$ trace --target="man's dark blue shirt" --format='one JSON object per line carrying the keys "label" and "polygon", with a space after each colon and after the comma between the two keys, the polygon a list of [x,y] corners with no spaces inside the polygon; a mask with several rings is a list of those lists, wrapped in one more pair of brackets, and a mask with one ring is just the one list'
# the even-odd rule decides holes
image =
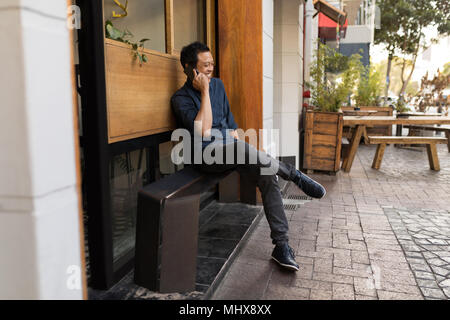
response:
{"label": "man's dark blue shirt", "polygon": [[[227,134],[227,130],[236,130],[238,127],[231,112],[229,102],[225,90],[223,82],[217,78],[212,78],[209,85],[209,92],[210,96],[213,120],[212,123],[212,129],[218,129],[221,133],[225,144],[229,141],[234,141],[234,138]],[[191,134],[192,140],[194,136],[194,121],[201,107],[201,94],[199,90],[194,89],[191,83],[186,82],[184,86],[177,91],[171,98],[171,106],[176,118],[178,127],[186,128]],[[213,141],[216,139],[213,137],[209,140],[203,140],[202,144],[202,148],[204,148]]]}

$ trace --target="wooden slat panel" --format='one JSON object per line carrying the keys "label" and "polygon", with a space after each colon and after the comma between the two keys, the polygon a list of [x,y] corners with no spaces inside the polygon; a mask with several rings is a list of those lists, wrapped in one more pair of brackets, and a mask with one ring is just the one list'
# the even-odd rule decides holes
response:
{"label": "wooden slat panel", "polygon": [[315,145],[319,145],[331,147],[336,147],[336,137],[331,135],[314,135],[312,140],[312,144]]}
{"label": "wooden slat panel", "polygon": [[308,169],[319,170],[330,171],[334,171],[335,163],[334,158],[333,160],[316,158],[313,157],[312,160],[311,167]]}
{"label": "wooden slat panel", "polygon": [[184,84],[186,78],[182,70],[178,57],[159,53],[152,50],[144,50],[150,60],[141,67],[137,61],[132,60],[130,46],[111,40],[105,39],[106,61],[107,101],[109,142],[111,143],[172,130],[176,128],[175,120],[170,105],[170,99],[174,92]]}
{"label": "wooden slat panel", "polygon": [[320,145],[313,145],[313,147],[314,153],[313,158],[329,159],[334,161],[335,157],[336,149],[335,147],[324,146]]}
{"label": "wooden slat panel", "polygon": [[313,139],[313,129],[314,113],[312,112],[307,112],[306,115],[306,119],[305,121],[306,125],[304,139],[304,144],[305,148],[304,153],[304,167],[307,168],[311,168],[312,164]]}
{"label": "wooden slat panel", "polygon": [[339,116],[337,127],[338,133],[336,139],[335,161],[334,171],[338,171],[341,164],[341,151],[342,145],[343,125],[343,116],[341,113]]}
{"label": "wooden slat panel", "polygon": [[336,125],[336,118],[338,114],[339,113],[333,112],[315,112],[314,117],[314,121],[317,122],[330,122]]}
{"label": "wooden slat panel", "polygon": [[218,46],[219,74],[224,83],[230,104],[231,110],[239,127],[245,130],[252,128],[258,132],[263,126],[262,108],[263,104],[263,73],[262,64],[263,60],[262,39],[263,32],[262,27],[262,0],[218,0]]}
{"label": "wooden slat panel", "polygon": [[329,122],[317,122],[315,116],[314,121],[314,125],[313,129],[314,133],[319,133],[325,135],[331,135],[336,136],[337,128],[337,123]]}
{"label": "wooden slat panel", "polygon": [[342,126],[343,122],[342,117],[342,113],[327,113],[308,111],[306,114],[306,122],[304,148],[304,168],[309,169],[330,171],[334,172],[338,171],[340,164],[340,155],[342,135]]}

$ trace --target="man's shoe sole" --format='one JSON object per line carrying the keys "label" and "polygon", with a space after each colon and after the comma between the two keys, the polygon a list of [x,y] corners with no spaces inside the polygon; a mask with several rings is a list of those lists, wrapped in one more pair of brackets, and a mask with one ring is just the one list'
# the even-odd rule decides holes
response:
{"label": "man's shoe sole", "polygon": [[280,262],[272,256],[273,261],[274,260],[280,265],[291,270],[295,271],[299,271],[299,268],[296,267],[292,265],[284,264]]}

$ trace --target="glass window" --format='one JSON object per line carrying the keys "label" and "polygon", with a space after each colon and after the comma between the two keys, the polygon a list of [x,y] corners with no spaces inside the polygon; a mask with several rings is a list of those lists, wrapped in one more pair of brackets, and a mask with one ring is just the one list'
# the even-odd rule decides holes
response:
{"label": "glass window", "polygon": [[113,218],[113,256],[115,262],[132,249],[134,249],[137,206],[137,194],[139,189],[147,184],[147,154],[145,149],[143,149],[114,156],[110,163],[111,210]]}
{"label": "glass window", "polygon": [[[110,19],[114,26],[121,30],[129,30],[134,36],[131,41],[137,42],[142,39],[146,38],[151,40],[145,43],[145,48],[156,50],[164,53],[166,52],[165,31],[165,0],[128,0],[127,16],[120,18],[113,18],[113,10],[118,14],[124,13],[122,9],[112,0],[104,0],[104,15],[105,21]],[[126,0],[119,0],[120,4],[126,5]]]}
{"label": "glass window", "polygon": [[175,48],[177,51],[181,51],[182,47],[192,42],[197,41],[205,42],[206,38],[205,34],[206,17],[205,0],[174,0],[174,38]]}
{"label": "glass window", "polygon": [[[176,142],[169,141],[161,144],[155,148],[146,148],[133,151],[114,156],[110,162],[111,209],[113,220],[113,251],[114,263],[134,249],[135,240],[137,209],[137,197],[139,189],[148,184],[183,169],[184,165],[182,164],[178,166],[171,161],[171,152]],[[116,269],[121,266],[115,265]]]}

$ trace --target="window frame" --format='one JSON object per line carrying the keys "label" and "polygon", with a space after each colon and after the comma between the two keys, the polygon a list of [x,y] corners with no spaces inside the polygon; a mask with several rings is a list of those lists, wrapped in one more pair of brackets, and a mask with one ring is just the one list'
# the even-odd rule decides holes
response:
{"label": "window frame", "polygon": [[[106,41],[104,23],[104,0],[76,0],[76,4],[81,8],[82,28],[78,30],[80,64],[79,68],[80,72],[83,135],[80,139],[85,157],[85,174],[83,183],[86,187],[87,210],[89,218],[86,227],[88,238],[90,278],[89,287],[96,289],[109,289],[131,271],[134,265],[134,248],[126,254],[114,264],[113,255],[112,221],[110,185],[109,176],[109,162],[114,155],[142,148],[148,148],[148,169],[159,160],[159,144],[171,140],[171,131],[112,143],[108,142],[107,93],[105,54]],[[204,0],[206,9],[206,42],[215,57],[217,18],[216,10],[217,6],[216,0]],[[173,16],[173,0],[165,0],[166,36],[166,53],[145,49],[152,54],[167,55],[179,58],[179,53],[174,49]]]}

